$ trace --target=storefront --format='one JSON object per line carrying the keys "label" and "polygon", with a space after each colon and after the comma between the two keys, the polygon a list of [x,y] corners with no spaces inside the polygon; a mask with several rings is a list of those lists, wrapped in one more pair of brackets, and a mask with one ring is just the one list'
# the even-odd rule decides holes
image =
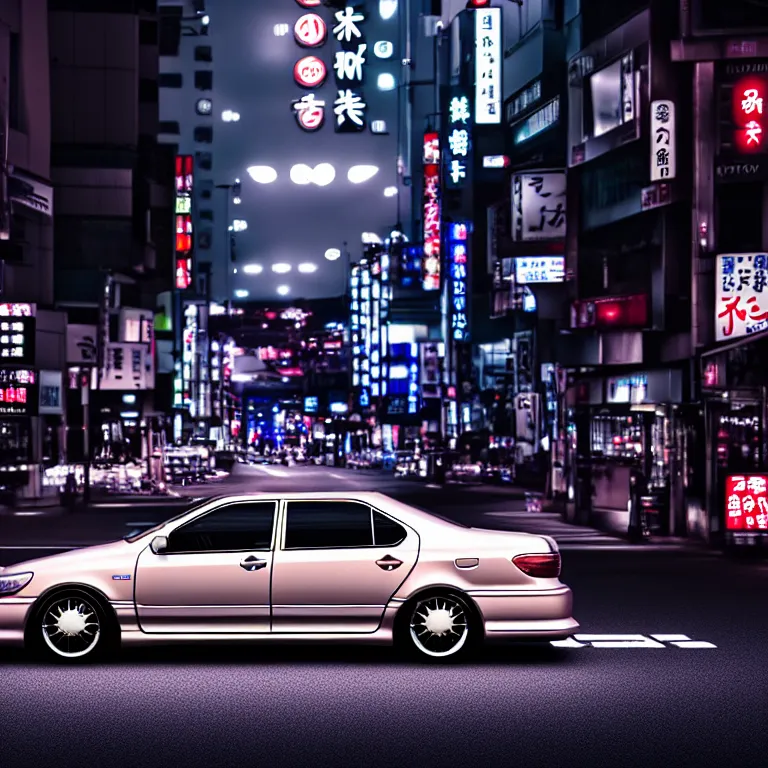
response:
{"label": "storefront", "polygon": [[572,380],[566,393],[565,434],[565,472],[568,482],[566,516],[569,521],[592,525],[606,530],[627,532],[629,523],[630,476],[641,476],[653,501],[649,524],[652,532],[660,535],[681,533],[685,512],[678,500],[678,487],[684,474],[679,434],[684,420],[682,401],[686,383],[683,371],[669,369]]}

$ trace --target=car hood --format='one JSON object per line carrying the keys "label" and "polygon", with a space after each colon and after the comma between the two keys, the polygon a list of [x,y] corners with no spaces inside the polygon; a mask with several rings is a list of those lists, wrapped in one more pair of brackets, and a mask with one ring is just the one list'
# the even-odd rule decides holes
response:
{"label": "car hood", "polygon": [[70,571],[74,568],[81,568],[96,567],[108,565],[116,569],[127,562],[134,563],[137,554],[135,546],[123,540],[119,540],[110,543],[80,548],[22,562],[7,566],[1,570],[8,573],[27,571],[31,571],[37,574],[49,571]]}

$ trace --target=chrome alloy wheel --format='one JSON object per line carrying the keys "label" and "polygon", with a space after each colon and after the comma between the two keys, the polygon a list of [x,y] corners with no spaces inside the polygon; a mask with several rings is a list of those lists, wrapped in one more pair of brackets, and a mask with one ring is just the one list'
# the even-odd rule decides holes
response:
{"label": "chrome alloy wheel", "polygon": [[101,636],[101,624],[98,611],[94,604],[84,597],[67,596],[54,601],[48,605],[42,617],[42,634],[46,645],[56,656],[71,659],[82,657],[92,652],[98,644]]}
{"label": "chrome alloy wheel", "polygon": [[465,645],[469,636],[469,625],[466,606],[458,598],[447,596],[435,596],[419,601],[412,612],[409,625],[411,638],[417,650],[431,657],[447,657],[458,653]]}

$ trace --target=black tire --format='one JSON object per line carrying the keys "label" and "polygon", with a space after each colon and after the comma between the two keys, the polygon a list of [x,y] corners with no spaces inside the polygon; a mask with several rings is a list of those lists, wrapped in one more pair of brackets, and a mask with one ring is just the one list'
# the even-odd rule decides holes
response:
{"label": "black tire", "polygon": [[[43,661],[74,664],[103,660],[116,649],[118,635],[117,620],[110,608],[106,607],[101,599],[84,590],[73,588],[59,591],[45,597],[28,621],[26,633],[26,648]],[[58,615],[63,626],[58,627],[54,618]],[[61,627],[67,632],[73,634],[65,635]]]}
{"label": "black tire", "polygon": [[[452,663],[465,660],[475,652],[482,639],[481,622],[476,610],[467,597],[459,593],[445,590],[426,593],[419,595],[404,605],[399,614],[396,627],[395,640],[399,649],[412,659],[432,663]],[[453,621],[454,626],[447,629],[449,619]],[[434,624],[429,628],[429,617],[433,618]],[[423,632],[419,630],[420,625],[424,628]]]}

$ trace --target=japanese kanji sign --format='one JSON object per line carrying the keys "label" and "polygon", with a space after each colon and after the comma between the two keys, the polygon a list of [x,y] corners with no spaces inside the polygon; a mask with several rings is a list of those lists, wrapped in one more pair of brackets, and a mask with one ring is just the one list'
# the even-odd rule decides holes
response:
{"label": "japanese kanji sign", "polygon": [[448,235],[450,256],[449,258],[450,308],[451,337],[458,342],[468,342],[470,338],[469,319],[469,286],[468,232],[468,226],[463,223],[455,223],[450,226]]}
{"label": "japanese kanji sign", "polygon": [[512,205],[511,234],[514,241],[550,240],[564,238],[566,227],[566,175],[564,171],[535,171],[527,174],[515,174],[512,179]]}
{"label": "japanese kanji sign", "polygon": [[734,125],[733,144],[740,153],[757,153],[764,152],[768,137],[764,134],[768,127],[768,78],[757,75],[749,75],[734,83],[732,93],[732,114]]}
{"label": "japanese kanji sign", "polygon": [[501,98],[502,93],[501,82],[502,73],[501,16],[501,9],[490,7],[475,11],[475,100],[474,108],[475,123],[479,125],[500,124],[502,115]]}
{"label": "japanese kanji sign", "polygon": [[449,101],[448,120],[447,146],[443,152],[445,164],[445,181],[448,186],[457,187],[464,186],[470,164],[472,111],[469,97],[461,93],[455,93]]}
{"label": "japanese kanji sign", "polygon": [[752,253],[750,254],[724,254],[717,257],[715,296],[715,336],[717,341],[729,340],[768,330],[768,253]]}
{"label": "japanese kanji sign", "polygon": [[651,106],[651,128],[650,142],[651,170],[650,175],[651,181],[668,181],[675,178],[676,172],[675,104],[671,101],[652,101]]}
{"label": "japanese kanji sign", "polygon": [[768,479],[767,475],[747,474],[745,475],[731,475],[726,477],[725,486],[725,527],[727,531],[768,531]]}
{"label": "japanese kanji sign", "polygon": [[439,136],[437,132],[424,133],[423,146],[424,172],[423,208],[423,237],[422,286],[423,290],[440,290],[441,240],[440,157]]}

